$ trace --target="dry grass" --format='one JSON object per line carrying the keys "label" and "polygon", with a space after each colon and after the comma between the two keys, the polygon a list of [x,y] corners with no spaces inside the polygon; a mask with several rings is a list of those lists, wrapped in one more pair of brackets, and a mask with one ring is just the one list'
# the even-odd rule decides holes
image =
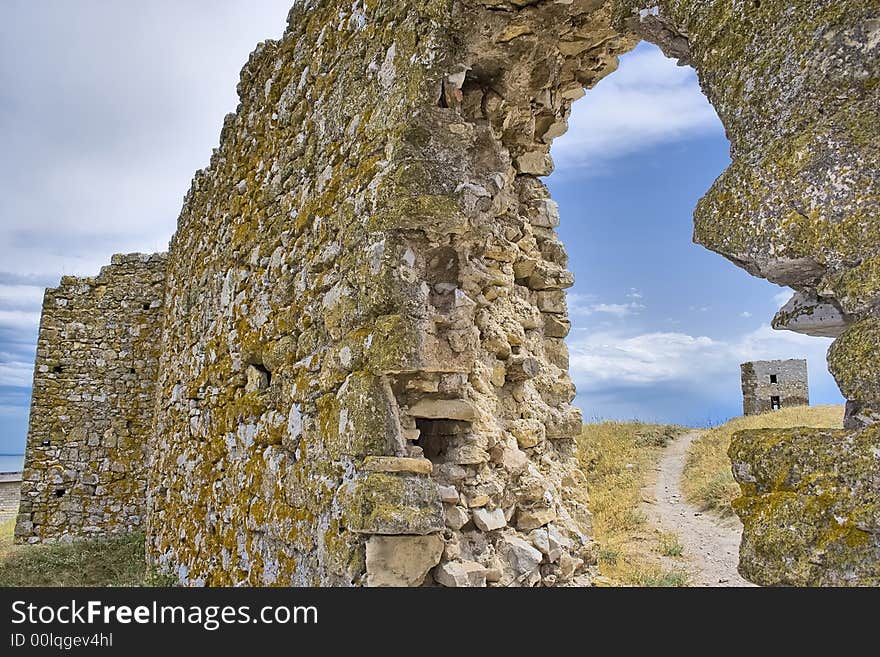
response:
{"label": "dry grass", "polygon": [[10,551],[14,549],[13,542],[13,534],[15,523],[15,516],[0,523],[0,564]]}
{"label": "dry grass", "polygon": [[599,546],[597,555],[601,574],[621,584],[641,586],[684,586],[688,582],[682,569],[669,570],[660,564],[656,554],[663,553],[660,535],[649,528],[646,517],[641,510],[643,488],[648,485],[666,444],[686,429],[677,426],[655,425],[636,422],[604,422],[586,425],[578,441],[578,455],[581,467],[586,476],[596,540]]}
{"label": "dry grass", "polygon": [[21,546],[13,546],[12,541],[14,519],[0,524],[0,587],[48,586],[53,587],[76,586],[167,586],[172,584],[169,579],[155,573],[146,567],[144,551],[144,536],[140,532],[103,539],[85,539],[67,543]]}
{"label": "dry grass", "polygon": [[729,516],[733,514],[730,502],[739,495],[739,487],[733,479],[730,462],[727,452],[733,433],[745,429],[802,427],[841,428],[844,406],[803,406],[782,409],[757,415],[739,417],[708,431],[693,443],[688,453],[682,480],[682,488],[687,501],[705,511],[712,511],[722,516]]}

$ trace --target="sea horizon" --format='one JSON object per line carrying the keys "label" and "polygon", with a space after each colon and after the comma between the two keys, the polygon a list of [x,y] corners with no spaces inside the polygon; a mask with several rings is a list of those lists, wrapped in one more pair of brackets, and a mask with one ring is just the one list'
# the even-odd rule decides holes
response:
{"label": "sea horizon", "polygon": [[18,472],[23,469],[24,457],[24,453],[0,453],[0,472]]}

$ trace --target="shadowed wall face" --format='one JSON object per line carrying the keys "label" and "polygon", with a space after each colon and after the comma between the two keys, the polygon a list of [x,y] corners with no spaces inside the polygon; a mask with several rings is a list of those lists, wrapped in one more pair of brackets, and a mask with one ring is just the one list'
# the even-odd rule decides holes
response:
{"label": "shadowed wall face", "polygon": [[58,288],[46,290],[38,342],[27,449],[21,485],[21,503],[15,531],[16,543],[34,543],[130,531],[142,525],[146,510],[146,449],[154,418],[154,386],[161,343],[161,328],[166,258],[162,255],[119,255],[94,278],[65,277]]}

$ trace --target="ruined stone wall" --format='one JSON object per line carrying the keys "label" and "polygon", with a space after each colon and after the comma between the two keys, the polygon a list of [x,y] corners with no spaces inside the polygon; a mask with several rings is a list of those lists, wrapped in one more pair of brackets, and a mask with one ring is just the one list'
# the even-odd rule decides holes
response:
{"label": "ruined stone wall", "polygon": [[21,473],[0,473],[0,523],[17,516],[19,506],[21,487]]}
{"label": "ruined stone wall", "polygon": [[743,411],[745,415],[757,414],[772,410],[772,397],[778,397],[780,408],[794,406],[809,405],[808,373],[806,360],[798,359],[759,361],[746,362],[741,365],[741,379],[743,399]]}
{"label": "ruined stone wall", "polygon": [[[571,455],[581,422],[568,372],[566,290],[573,282],[557,233],[558,211],[540,177],[551,172],[550,142],[564,132],[572,103],[616,67],[616,57],[645,37],[695,68],[731,139],[733,163],[701,201],[695,213],[695,239],[751,272],[798,291],[776,320],[777,326],[837,337],[828,362],[849,401],[847,425],[856,429],[875,421],[880,403],[877,184],[877,9],[874,1],[660,0],[652,10],[627,0],[413,0],[409,2],[302,0],[294,4],[283,38],[260,44],[241,73],[238,108],[228,116],[209,167],[196,174],[171,245],[147,488],[149,558],[187,584],[365,584],[520,585],[587,584],[592,560],[584,483]],[[50,500],[52,484],[30,467],[29,491],[51,514],[27,508],[18,524],[22,537],[92,515],[94,508]],[[83,428],[68,451],[40,452],[51,408],[42,391],[57,383],[48,370],[34,393],[38,422],[29,443],[29,465],[51,458],[82,462]],[[83,361],[81,381],[61,395],[95,395],[89,379],[103,371]],[[92,323],[139,319],[96,300]],[[99,394],[76,408],[83,418],[107,423]],[[152,377],[135,372],[146,403]],[[76,466],[51,475],[78,482]],[[49,331],[58,309],[50,306],[43,321]],[[119,442],[118,412],[107,435]],[[117,525],[109,519],[93,531],[112,531]]]}
{"label": "ruined stone wall", "polygon": [[21,502],[15,530],[16,543],[34,543],[130,531],[142,525],[146,510],[146,448],[153,421],[154,389],[161,339],[161,322],[164,293],[165,255],[113,255],[112,263],[93,278],[64,277],[59,287],[46,291],[38,340],[30,418],[21,488]]}
{"label": "ruined stone wall", "polygon": [[[201,584],[417,584],[434,581],[447,585],[562,583],[576,581],[591,558],[581,479],[572,464],[573,438],[581,429],[563,339],[568,329],[563,289],[571,284],[564,249],[554,233],[559,214],[535,174],[546,172],[546,158],[504,141],[504,133],[516,140],[531,116],[517,113],[529,97],[484,93],[479,79],[466,80],[467,49],[452,23],[474,19],[442,2],[355,4],[312,2],[295,5],[283,40],[261,44],[242,73],[239,111],[229,117],[210,167],[196,176],[172,244],[157,430],[150,486],[150,555],[160,566],[175,570],[182,582]],[[605,12],[604,45],[588,56],[590,81],[611,70],[617,39]],[[555,104],[568,104],[581,86],[570,76],[564,93],[545,88],[544,136]],[[468,7],[500,28],[491,11]],[[555,67],[540,84],[551,84]]]}
{"label": "ruined stone wall", "polygon": [[[549,144],[564,131],[571,103],[616,66],[616,57],[644,36],[695,67],[729,134],[734,161],[697,208],[695,238],[753,273],[793,287],[806,299],[838,307],[848,327],[873,312],[875,295],[849,296],[873,269],[852,266],[876,253],[876,149],[866,136],[875,123],[877,86],[871,82],[872,6],[867,2],[704,2],[671,0],[639,18],[632,3],[479,1],[339,4],[315,0],[295,4],[283,39],[261,44],[242,72],[237,113],[229,116],[210,166],[197,174],[172,243],[168,303],[149,494],[151,558],[189,584],[555,584],[581,581],[591,558],[581,479],[570,457],[581,420],[567,372],[565,288],[572,284],[565,251],[555,234],[559,212],[539,178],[550,172]],[[856,384],[851,398],[865,407],[873,390]]]}

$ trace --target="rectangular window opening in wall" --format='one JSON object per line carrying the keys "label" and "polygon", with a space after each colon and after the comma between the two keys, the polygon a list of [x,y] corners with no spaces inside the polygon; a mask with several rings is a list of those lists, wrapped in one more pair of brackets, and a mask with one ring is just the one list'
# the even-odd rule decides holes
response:
{"label": "rectangular window opening in wall", "polygon": [[463,421],[439,419],[416,418],[416,425],[419,430],[419,437],[414,444],[422,449],[424,457],[433,462],[443,462],[450,443],[456,440],[457,436],[469,431],[470,423]]}
{"label": "rectangular window opening in wall", "polygon": [[770,383],[773,384],[778,383],[778,378],[776,374],[770,374],[769,377]]}
{"label": "rectangular window opening in wall", "polygon": [[771,396],[771,410],[779,410],[781,407],[780,397],[778,396]]}

